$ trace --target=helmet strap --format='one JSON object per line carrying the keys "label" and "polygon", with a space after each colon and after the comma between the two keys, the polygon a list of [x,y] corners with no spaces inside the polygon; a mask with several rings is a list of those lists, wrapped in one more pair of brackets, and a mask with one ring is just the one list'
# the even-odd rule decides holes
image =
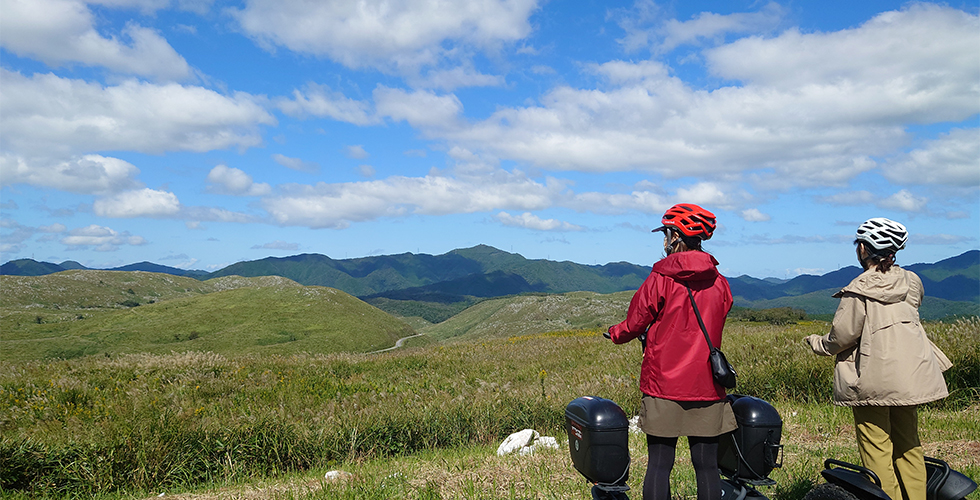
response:
{"label": "helmet strap", "polygon": [[664,247],[664,249],[667,255],[670,255],[678,251],[678,246],[683,243],[679,235],[675,234],[674,230],[667,228],[665,232],[667,243]]}

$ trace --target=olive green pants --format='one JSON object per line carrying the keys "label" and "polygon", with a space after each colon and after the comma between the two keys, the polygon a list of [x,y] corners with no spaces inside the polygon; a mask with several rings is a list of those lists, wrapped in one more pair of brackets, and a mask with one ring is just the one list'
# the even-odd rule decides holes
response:
{"label": "olive green pants", "polygon": [[925,466],[923,450],[919,440],[917,426],[917,406],[890,407],[886,406],[852,406],[855,421],[858,449],[864,466],[874,472],[880,478],[884,492],[894,500],[925,500],[927,475]]}

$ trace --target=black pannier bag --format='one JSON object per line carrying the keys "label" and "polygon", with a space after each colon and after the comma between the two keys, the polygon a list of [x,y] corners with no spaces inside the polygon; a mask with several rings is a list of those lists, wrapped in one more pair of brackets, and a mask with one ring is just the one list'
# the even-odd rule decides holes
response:
{"label": "black pannier bag", "polygon": [[767,484],[773,482],[767,477],[773,469],[782,466],[781,449],[781,437],[782,421],[776,409],[766,401],[750,396],[728,395],[739,428],[719,438],[718,463],[722,473],[728,478],[759,484]]}
{"label": "black pannier bag", "polygon": [[630,463],[628,441],[629,421],[624,411],[613,401],[598,397],[586,396],[577,398],[568,404],[565,411],[566,427],[569,439],[569,448],[573,465],[590,483],[606,485],[626,485]]}

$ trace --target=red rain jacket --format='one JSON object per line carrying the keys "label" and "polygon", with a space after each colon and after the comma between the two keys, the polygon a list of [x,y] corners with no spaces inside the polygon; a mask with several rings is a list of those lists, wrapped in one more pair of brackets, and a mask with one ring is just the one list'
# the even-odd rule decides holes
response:
{"label": "red rain jacket", "polygon": [[726,317],[732,305],[732,297],[728,281],[715,269],[719,262],[712,256],[700,251],[686,251],[669,255],[655,264],[651,273],[632,298],[625,321],[611,327],[609,331],[611,339],[617,344],[626,343],[640,336],[649,327],[641,369],[640,388],[643,393],[651,396],[678,401],[711,401],[723,399],[726,395],[725,389],[713,380],[708,361],[709,350],[689,299],[684,283],[690,286],[707,330],[714,346],[720,347]]}

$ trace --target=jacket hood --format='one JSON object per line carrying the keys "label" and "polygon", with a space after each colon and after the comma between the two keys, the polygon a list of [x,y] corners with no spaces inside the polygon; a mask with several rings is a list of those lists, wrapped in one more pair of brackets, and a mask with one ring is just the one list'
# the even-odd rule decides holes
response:
{"label": "jacket hood", "polygon": [[694,280],[695,281],[712,279],[719,275],[716,267],[719,263],[713,256],[702,251],[686,251],[672,254],[655,263],[652,270],[657,273],[682,281]]}
{"label": "jacket hood", "polygon": [[865,271],[844,288],[832,296],[838,298],[848,292],[860,295],[885,303],[895,303],[904,301],[910,290],[911,286],[905,271],[898,266],[894,266],[885,274],[872,269]]}

